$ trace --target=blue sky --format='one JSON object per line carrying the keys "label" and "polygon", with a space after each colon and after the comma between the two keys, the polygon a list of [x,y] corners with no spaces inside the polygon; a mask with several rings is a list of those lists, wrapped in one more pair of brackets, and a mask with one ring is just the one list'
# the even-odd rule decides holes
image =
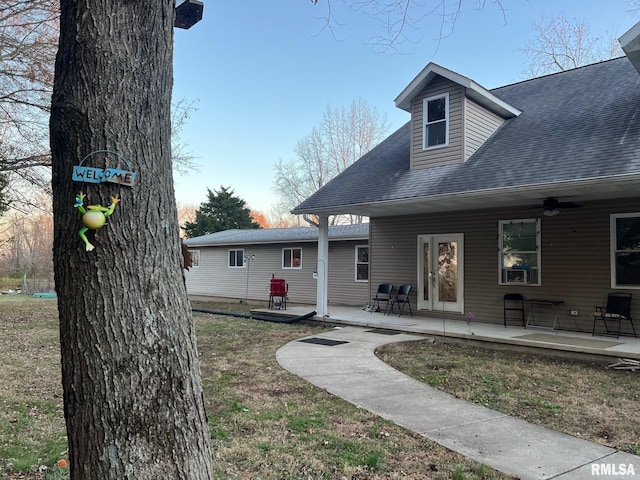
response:
{"label": "blue sky", "polygon": [[268,214],[277,199],[272,189],[275,161],[294,159],[293,150],[297,140],[306,136],[320,121],[328,105],[335,109],[349,106],[352,100],[361,98],[389,118],[393,131],[409,120],[409,114],[396,108],[393,100],[426,64],[432,61],[470,78],[488,89],[523,80],[527,62],[519,48],[534,37],[532,23],[542,16],[562,15],[587,21],[592,35],[620,36],[639,20],[628,14],[625,0],[501,0],[505,9],[506,23],[501,10],[488,0],[483,10],[476,10],[477,0],[466,0],[452,34],[437,43],[440,18],[437,14],[426,17],[410,35],[416,43],[403,45],[399,54],[378,53],[370,41],[383,33],[386,27],[379,20],[348,8],[352,1],[331,0],[337,19],[332,32],[325,27],[326,0],[320,0],[314,7],[309,0],[241,1],[204,0],[204,19],[190,30],[175,30],[174,75],[174,100],[197,101],[196,108],[183,129],[182,138],[198,164],[198,171],[175,176],[176,198],[180,203],[198,205],[206,200],[206,191],[228,186],[253,209]]}

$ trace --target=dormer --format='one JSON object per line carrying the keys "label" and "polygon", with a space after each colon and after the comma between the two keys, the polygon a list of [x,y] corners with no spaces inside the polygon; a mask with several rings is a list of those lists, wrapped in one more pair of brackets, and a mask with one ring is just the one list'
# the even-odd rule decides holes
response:
{"label": "dormer", "polygon": [[483,87],[468,78],[430,62],[395,100],[395,105],[411,114],[411,140],[410,159],[411,169],[417,169],[464,162],[492,135],[505,120],[518,116],[521,112],[496,97]]}
{"label": "dormer", "polygon": [[638,72],[640,72],[640,21],[619,38],[619,42],[627,57]]}

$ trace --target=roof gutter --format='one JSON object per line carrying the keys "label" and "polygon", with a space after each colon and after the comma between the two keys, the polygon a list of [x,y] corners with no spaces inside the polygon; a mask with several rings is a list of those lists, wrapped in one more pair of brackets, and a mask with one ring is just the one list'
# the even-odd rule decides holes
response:
{"label": "roof gutter", "polygon": [[[576,189],[589,189],[592,193],[610,189],[600,188],[612,184],[640,182],[640,174],[635,173],[612,176],[593,177],[583,180],[574,180],[518,186],[504,187],[490,189],[461,192],[455,192],[437,195],[359,203],[340,205],[315,209],[311,208],[291,211],[295,214],[338,215],[352,213],[357,209],[399,205],[408,206],[418,204],[424,204],[440,202],[444,200],[458,200],[475,201],[489,197],[496,197],[509,194],[529,194],[522,197],[532,197],[536,192],[540,192],[540,197],[555,196],[563,196],[563,190]],[[433,211],[453,211],[461,209],[452,208],[435,210]]]}
{"label": "roof gutter", "polygon": [[[235,246],[258,245],[290,244],[313,243],[317,243],[317,237],[312,238],[279,240],[241,241],[206,242],[198,243],[184,243],[188,248],[208,247]],[[368,239],[368,236],[362,235],[346,235],[344,236],[333,236],[329,238],[329,242],[340,241],[359,241]]]}

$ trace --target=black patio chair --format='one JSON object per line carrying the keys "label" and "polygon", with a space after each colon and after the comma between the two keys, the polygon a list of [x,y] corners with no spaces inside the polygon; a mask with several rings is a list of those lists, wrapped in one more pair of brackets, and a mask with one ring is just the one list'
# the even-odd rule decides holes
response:
{"label": "black patio chair", "polygon": [[376,295],[372,299],[372,304],[370,309],[370,313],[380,310],[380,302],[384,302],[385,306],[384,312],[386,313],[388,307],[391,300],[391,296],[393,288],[393,284],[379,284]]}
{"label": "black patio chair", "polygon": [[401,285],[398,290],[394,298],[391,300],[390,305],[389,316],[394,310],[394,305],[398,304],[399,312],[399,318],[403,312],[406,304],[408,305],[411,316],[413,316],[412,310],[409,297],[412,287],[411,285]]}
{"label": "black patio chair", "polygon": [[[621,330],[621,325],[624,320],[630,323],[635,338],[637,338],[636,332],[631,315],[631,305],[632,295],[625,293],[610,293],[607,299],[607,303],[606,307],[598,306],[595,307],[596,311],[593,314],[593,321],[592,336],[596,335],[596,325],[600,320],[604,326],[605,332],[597,335],[612,336],[619,338]],[[613,330],[608,327],[611,324],[617,323],[617,330]]]}
{"label": "black patio chair", "polygon": [[525,318],[524,298],[521,294],[513,293],[505,294],[503,298],[503,316],[505,329],[507,326],[507,321],[510,320],[510,312],[518,312],[518,317],[523,327],[526,327]]}

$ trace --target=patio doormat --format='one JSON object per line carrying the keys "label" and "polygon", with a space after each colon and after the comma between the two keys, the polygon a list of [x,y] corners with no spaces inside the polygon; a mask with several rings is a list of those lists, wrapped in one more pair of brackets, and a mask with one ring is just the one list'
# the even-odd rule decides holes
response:
{"label": "patio doormat", "polygon": [[400,334],[403,332],[395,331],[396,330],[379,329],[375,329],[369,330],[366,332],[379,334],[383,335],[387,335],[391,336]]}
{"label": "patio doormat", "polygon": [[585,347],[596,348],[607,348],[623,344],[621,342],[600,340],[561,336],[553,334],[535,333],[537,334],[529,334],[513,337],[519,339],[550,343],[562,344]]}
{"label": "patio doormat", "polygon": [[328,346],[333,346],[350,343],[347,341],[341,341],[322,338],[316,337],[312,337],[314,338],[310,338],[299,340],[301,342],[319,345]]}

